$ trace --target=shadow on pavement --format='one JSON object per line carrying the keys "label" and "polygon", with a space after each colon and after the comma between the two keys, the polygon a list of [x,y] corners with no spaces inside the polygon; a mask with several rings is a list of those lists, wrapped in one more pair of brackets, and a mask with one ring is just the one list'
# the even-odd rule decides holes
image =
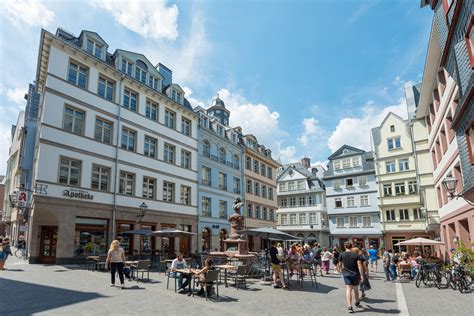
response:
{"label": "shadow on pavement", "polygon": [[5,271],[14,272],[23,272],[26,270],[20,269],[13,269],[9,268],[4,270],[7,270]]}
{"label": "shadow on pavement", "polygon": [[135,285],[133,286],[126,286],[122,289],[125,290],[145,290],[145,288],[141,287],[137,286],[139,285]]}
{"label": "shadow on pavement", "polygon": [[9,289],[2,292],[2,302],[8,302],[8,304],[0,304],[0,315],[30,315],[35,313],[42,312],[81,302],[96,299],[104,296],[97,293],[76,291],[41,285],[0,278],[0,283],[3,289]]}
{"label": "shadow on pavement", "polygon": [[389,302],[395,302],[395,300],[379,299],[369,298],[365,297],[367,298],[363,298],[360,300],[368,304],[373,304]]}
{"label": "shadow on pavement", "polygon": [[369,312],[374,312],[384,314],[400,314],[400,310],[396,309],[388,309],[374,308],[368,305],[366,307],[362,306],[363,307],[359,308],[354,307],[355,314],[356,313]]}

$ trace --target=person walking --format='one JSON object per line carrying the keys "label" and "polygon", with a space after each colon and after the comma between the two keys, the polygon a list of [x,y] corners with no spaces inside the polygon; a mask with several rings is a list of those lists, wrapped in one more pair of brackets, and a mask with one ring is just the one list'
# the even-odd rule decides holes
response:
{"label": "person walking", "polygon": [[339,258],[340,254],[339,250],[335,247],[334,246],[332,254],[334,256],[332,257],[334,268],[335,273],[340,273],[341,271],[340,272]]}
{"label": "person walking", "polygon": [[377,249],[375,249],[373,245],[370,245],[370,247],[368,251],[369,257],[370,268],[372,272],[376,273],[377,272],[378,258],[378,253]]}
{"label": "person walking", "polygon": [[392,255],[392,250],[389,250],[389,252],[391,256],[390,260],[390,264],[389,269],[392,282],[396,282],[397,280],[397,270],[399,259],[399,257],[397,253],[396,253]]}
{"label": "person walking", "polygon": [[330,261],[333,256],[333,254],[329,251],[328,251],[327,247],[324,247],[321,255],[322,267],[322,268],[326,274],[329,274],[330,262]]}
{"label": "person walking", "polygon": [[345,245],[345,252],[341,253],[339,257],[339,262],[343,264],[342,271],[343,278],[346,286],[346,299],[349,313],[354,313],[352,305],[352,292],[354,292],[354,296],[355,306],[359,307],[360,305],[358,288],[359,282],[364,282],[364,277],[362,264],[360,256],[356,255],[352,250],[352,245],[349,241]]}
{"label": "person walking", "polygon": [[[0,244],[1,246],[1,250],[0,250],[3,254],[4,255],[0,255],[0,266],[0,270],[6,270],[5,267],[6,260],[7,260],[9,255],[12,255],[12,252],[10,246],[10,241],[8,237],[5,237]],[[3,259],[1,259],[2,258],[3,256]]]}
{"label": "person walking", "polygon": [[[279,289],[277,288],[282,288],[285,290],[289,290],[289,288],[285,285],[283,272],[280,265],[281,261],[280,261],[278,253],[278,249],[274,246],[276,246],[276,242],[274,241],[273,240],[271,248],[269,250],[270,257],[273,274],[273,280],[274,288]],[[278,285],[277,280],[277,273],[279,278],[280,279],[281,287]]]}
{"label": "person walking", "polygon": [[381,249],[383,254],[382,256],[382,260],[385,276],[386,278],[385,282],[387,282],[391,280],[390,277],[390,273],[389,266],[390,268],[391,255],[389,251],[388,251],[384,248]]}
{"label": "person walking", "polygon": [[118,273],[122,289],[124,289],[124,274],[123,272],[125,264],[125,257],[123,248],[121,248],[118,240],[113,240],[111,243],[110,248],[107,255],[106,262],[106,269],[108,269],[110,264],[111,278],[111,287],[115,287],[115,275],[117,271]]}

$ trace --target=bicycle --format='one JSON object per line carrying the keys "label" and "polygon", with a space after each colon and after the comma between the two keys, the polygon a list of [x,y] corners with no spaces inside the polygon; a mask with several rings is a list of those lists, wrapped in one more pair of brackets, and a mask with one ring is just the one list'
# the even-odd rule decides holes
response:
{"label": "bicycle", "polygon": [[14,253],[16,257],[20,259],[27,260],[28,258],[27,252],[25,248],[19,248],[14,252],[16,253]]}
{"label": "bicycle", "polygon": [[467,293],[470,289],[471,284],[471,280],[469,280],[470,276],[467,275],[465,270],[463,266],[459,265],[455,265],[450,273],[451,277],[449,285],[453,290],[458,290],[462,293]]}
{"label": "bicycle", "polygon": [[435,272],[437,269],[437,264],[431,264],[424,261],[420,261],[421,266],[416,276],[415,283],[416,287],[420,287],[422,281],[425,286],[430,286],[436,285],[436,284],[438,277]]}

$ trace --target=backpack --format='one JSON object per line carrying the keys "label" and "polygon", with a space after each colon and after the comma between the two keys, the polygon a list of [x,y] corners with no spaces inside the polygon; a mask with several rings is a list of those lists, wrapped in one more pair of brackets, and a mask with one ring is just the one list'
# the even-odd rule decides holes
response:
{"label": "backpack", "polygon": [[395,264],[397,264],[399,260],[398,256],[394,255],[392,258],[392,262]]}

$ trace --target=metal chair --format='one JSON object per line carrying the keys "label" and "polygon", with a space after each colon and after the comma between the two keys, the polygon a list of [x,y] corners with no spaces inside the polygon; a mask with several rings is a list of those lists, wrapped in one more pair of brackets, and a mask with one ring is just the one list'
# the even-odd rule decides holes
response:
{"label": "metal chair", "polygon": [[315,270],[314,271],[314,266],[312,262],[304,262],[300,264],[300,268],[298,271],[299,275],[298,280],[299,281],[301,286],[303,286],[304,280],[304,271],[307,271],[308,275],[309,276],[311,280],[312,286],[316,285],[316,287],[318,287]]}
{"label": "metal chair", "polygon": [[150,260],[139,260],[136,266],[132,265],[132,276],[134,271],[135,272],[137,273],[136,277],[137,281],[138,284],[139,280],[138,273],[142,272],[142,278],[140,279],[144,280],[144,273],[147,273],[147,280],[150,281],[149,275],[150,269]]}
{"label": "metal chair", "polygon": [[238,290],[238,284],[241,283],[239,284],[243,283],[244,285],[244,289],[248,288],[247,287],[246,279],[247,279],[248,266],[244,265],[241,265],[237,267],[237,270],[234,276],[234,280],[236,289]]}
{"label": "metal chair", "polygon": [[[217,300],[219,300],[219,291],[218,282],[219,274],[219,270],[209,270],[206,274],[204,278],[204,280],[198,280],[197,283],[202,286],[204,287],[206,302],[208,298],[208,286],[212,286],[214,283],[216,286],[216,290]],[[194,282],[193,283],[193,298],[195,290],[194,292],[196,282]]]}
{"label": "metal chair", "polygon": [[106,270],[105,269],[106,262],[107,256],[108,255],[99,255],[98,261],[95,263],[95,267],[96,271],[100,271],[102,266],[102,270]]}

